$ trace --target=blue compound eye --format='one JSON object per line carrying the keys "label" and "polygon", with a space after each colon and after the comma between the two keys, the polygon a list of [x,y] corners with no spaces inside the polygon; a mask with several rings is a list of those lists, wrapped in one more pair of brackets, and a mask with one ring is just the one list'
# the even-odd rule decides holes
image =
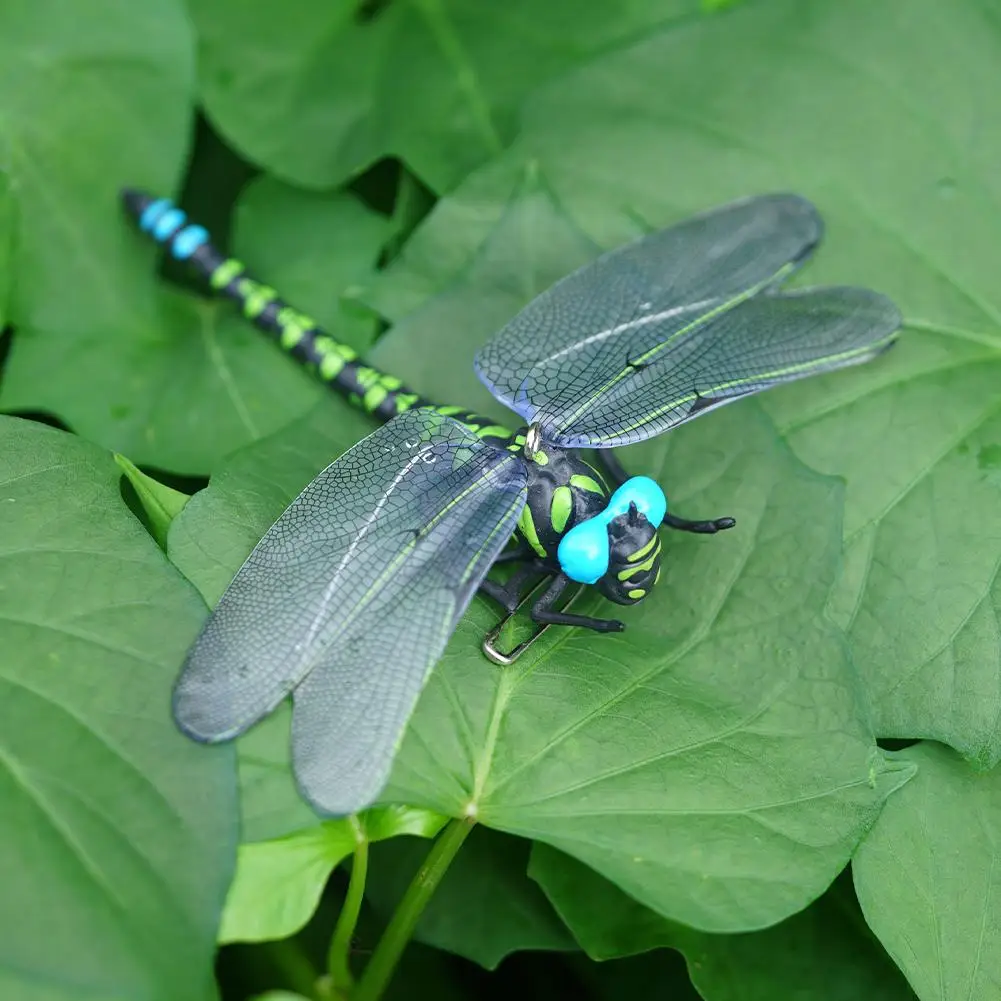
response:
{"label": "blue compound eye", "polygon": [[607,572],[610,557],[606,523],[600,514],[577,525],[563,536],[558,546],[557,555],[561,569],[571,579],[580,583],[593,584]]}
{"label": "blue compound eye", "polygon": [[561,570],[571,579],[581,583],[594,584],[607,572],[610,559],[607,525],[615,518],[627,513],[631,502],[655,528],[661,524],[668,508],[666,498],[659,485],[649,477],[637,476],[629,479],[614,492],[603,512],[575,526],[563,536],[558,546],[557,555]]}
{"label": "blue compound eye", "polygon": [[650,477],[637,476],[629,479],[614,492],[602,516],[607,516],[607,520],[627,513],[630,503],[634,503],[639,510],[655,528],[663,521],[667,508],[666,498],[659,484]]}

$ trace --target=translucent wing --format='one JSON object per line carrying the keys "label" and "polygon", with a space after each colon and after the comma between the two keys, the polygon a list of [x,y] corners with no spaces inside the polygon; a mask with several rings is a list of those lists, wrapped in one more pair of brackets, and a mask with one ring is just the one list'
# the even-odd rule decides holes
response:
{"label": "translucent wing", "polygon": [[511,534],[524,503],[526,475],[522,458],[484,444],[458,422],[425,409],[404,413],[365,438],[317,476],[272,526],[234,578],[189,654],[175,691],[174,712],[180,727],[198,740],[219,741],[235,737],[293,693],[293,757],[296,776],[304,795],[322,812],[341,816],[373,803],[385,783],[398,743],[430,671],[481,580]]}
{"label": "translucent wing", "polygon": [[609,252],[553,285],[529,304],[479,351],[475,362],[478,375],[495,396],[530,422],[555,418],[575,408],[581,399],[599,392],[604,382],[628,362],[633,338],[668,349],[674,336],[707,312],[784,280],[820,241],[823,225],[813,205],[796,195],[775,194],[738,201],[706,212]]}
{"label": "translucent wing", "polygon": [[[742,200],[700,215],[607,254],[554,285],[528,305],[481,350],[475,362],[478,375],[496,397],[532,423],[540,423],[544,438],[565,447],[621,444],[658,434],[692,415],[684,408],[670,413],[662,408],[666,400],[680,399],[718,381],[705,363],[733,362],[722,369],[747,387],[773,365],[809,365],[804,371],[772,380],[758,379],[753,388],[728,393],[726,399],[837,366],[832,357],[879,340],[886,333],[887,318],[897,312],[888,301],[859,290],[839,290],[840,307],[829,298],[763,308],[763,316],[747,303],[761,291],[773,291],[817,245],[823,228],[814,206],[800,197],[780,194]],[[782,340],[789,348],[776,359],[777,344],[756,345],[760,330],[747,330],[750,317],[782,325]],[[795,314],[807,322],[816,338],[814,345],[796,344],[788,325]],[[709,333],[727,341],[711,358],[704,351],[704,337]],[[837,307],[863,324],[853,331],[830,313]],[[678,364],[685,351],[695,357],[694,370]],[[729,326],[723,317],[742,307],[746,311]],[[827,342],[819,331],[825,324],[831,333]],[[805,315],[814,306],[823,316]],[[654,410],[659,419],[643,421]]]}
{"label": "translucent wing", "polygon": [[783,383],[865,362],[890,346],[902,318],[891,300],[870,290],[855,288],[828,288],[753,297],[713,317],[705,317],[671,343],[669,351],[661,351],[654,330],[623,339],[622,347],[632,363],[592,368],[598,387],[558,410],[547,409],[536,416],[545,439],[563,447],[616,447],[655,436],[723,404]]}

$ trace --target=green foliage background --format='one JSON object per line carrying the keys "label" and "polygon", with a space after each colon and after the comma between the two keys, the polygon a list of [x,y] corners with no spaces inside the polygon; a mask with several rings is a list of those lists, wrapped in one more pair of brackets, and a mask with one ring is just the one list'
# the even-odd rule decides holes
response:
{"label": "green foliage background", "polygon": [[[279,988],[311,997],[346,881],[337,867],[360,839],[373,842],[358,968],[438,829],[474,804],[479,822],[421,920],[392,997],[703,998],[707,1001],[994,1001],[1001,996],[1001,13],[995,0],[747,0],[733,5],[680,0],[400,0],[364,5],[316,0],[8,0],[0,9],[0,322],[7,324],[0,390],[0,509],[0,999],[241,999]],[[478,647],[497,610],[476,600],[425,690],[381,808],[355,821],[321,824],[299,800],[287,771],[287,714],[280,712],[231,747],[199,748],[177,734],[168,714],[171,681],[207,610],[269,523],[318,470],[372,428],[220,304],[164,281],[117,203],[123,184],[176,195],[258,274],[335,333],[427,395],[506,417],[472,375],[474,349],[533,295],[604,248],[734,196],[793,189],[819,205],[828,235],[800,282],[866,284],[894,297],[906,317],[900,345],[875,364],[742,402],[624,454],[628,466],[659,478],[680,515],[736,515],[738,528],[720,539],[673,538],[659,592],[633,611],[622,637],[552,633],[508,672],[488,667]]]}

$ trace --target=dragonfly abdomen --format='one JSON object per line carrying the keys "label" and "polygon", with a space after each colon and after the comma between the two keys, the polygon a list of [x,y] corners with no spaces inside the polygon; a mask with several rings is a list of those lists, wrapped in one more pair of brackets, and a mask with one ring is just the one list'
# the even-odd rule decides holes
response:
{"label": "dragonfly abdomen", "polygon": [[437,405],[405,386],[400,379],[364,363],[352,348],[329,335],[314,319],[283,300],[274,289],[254,278],[240,260],[223,255],[212,243],[206,228],[188,221],[186,214],[167,199],[158,199],[133,189],[123,192],[124,205],[143,231],[167,248],[173,257],[187,262],[214,290],[235,302],[244,316],[299,362],[311,369],[327,386],[375,418],[383,422],[416,407],[430,407],[461,422],[486,442],[516,451],[525,441],[491,419],[456,406]]}

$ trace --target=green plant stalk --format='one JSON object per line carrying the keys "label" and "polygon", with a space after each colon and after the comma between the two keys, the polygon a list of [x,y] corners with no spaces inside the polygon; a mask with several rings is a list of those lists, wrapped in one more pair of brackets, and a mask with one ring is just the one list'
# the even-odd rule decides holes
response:
{"label": "green plant stalk", "polygon": [[265,943],[261,954],[266,956],[272,966],[280,972],[287,987],[311,1001],[323,1001],[323,996],[317,984],[317,971],[304,952],[301,945],[293,938]]}
{"label": "green plant stalk", "polygon": [[353,1001],[379,1001],[391,978],[402,953],[411,936],[418,920],[428,902],[472,828],[475,821],[469,818],[454,818],[435,842],[404,895],[362,975],[357,991],[353,996]]}
{"label": "green plant stalk", "polygon": [[354,986],[354,980],[350,967],[350,950],[363,899],[368,866],[369,844],[368,839],[357,820],[352,818],[355,827],[356,843],[347,893],[335,926],[328,953],[328,969],[334,991],[346,994]]}

